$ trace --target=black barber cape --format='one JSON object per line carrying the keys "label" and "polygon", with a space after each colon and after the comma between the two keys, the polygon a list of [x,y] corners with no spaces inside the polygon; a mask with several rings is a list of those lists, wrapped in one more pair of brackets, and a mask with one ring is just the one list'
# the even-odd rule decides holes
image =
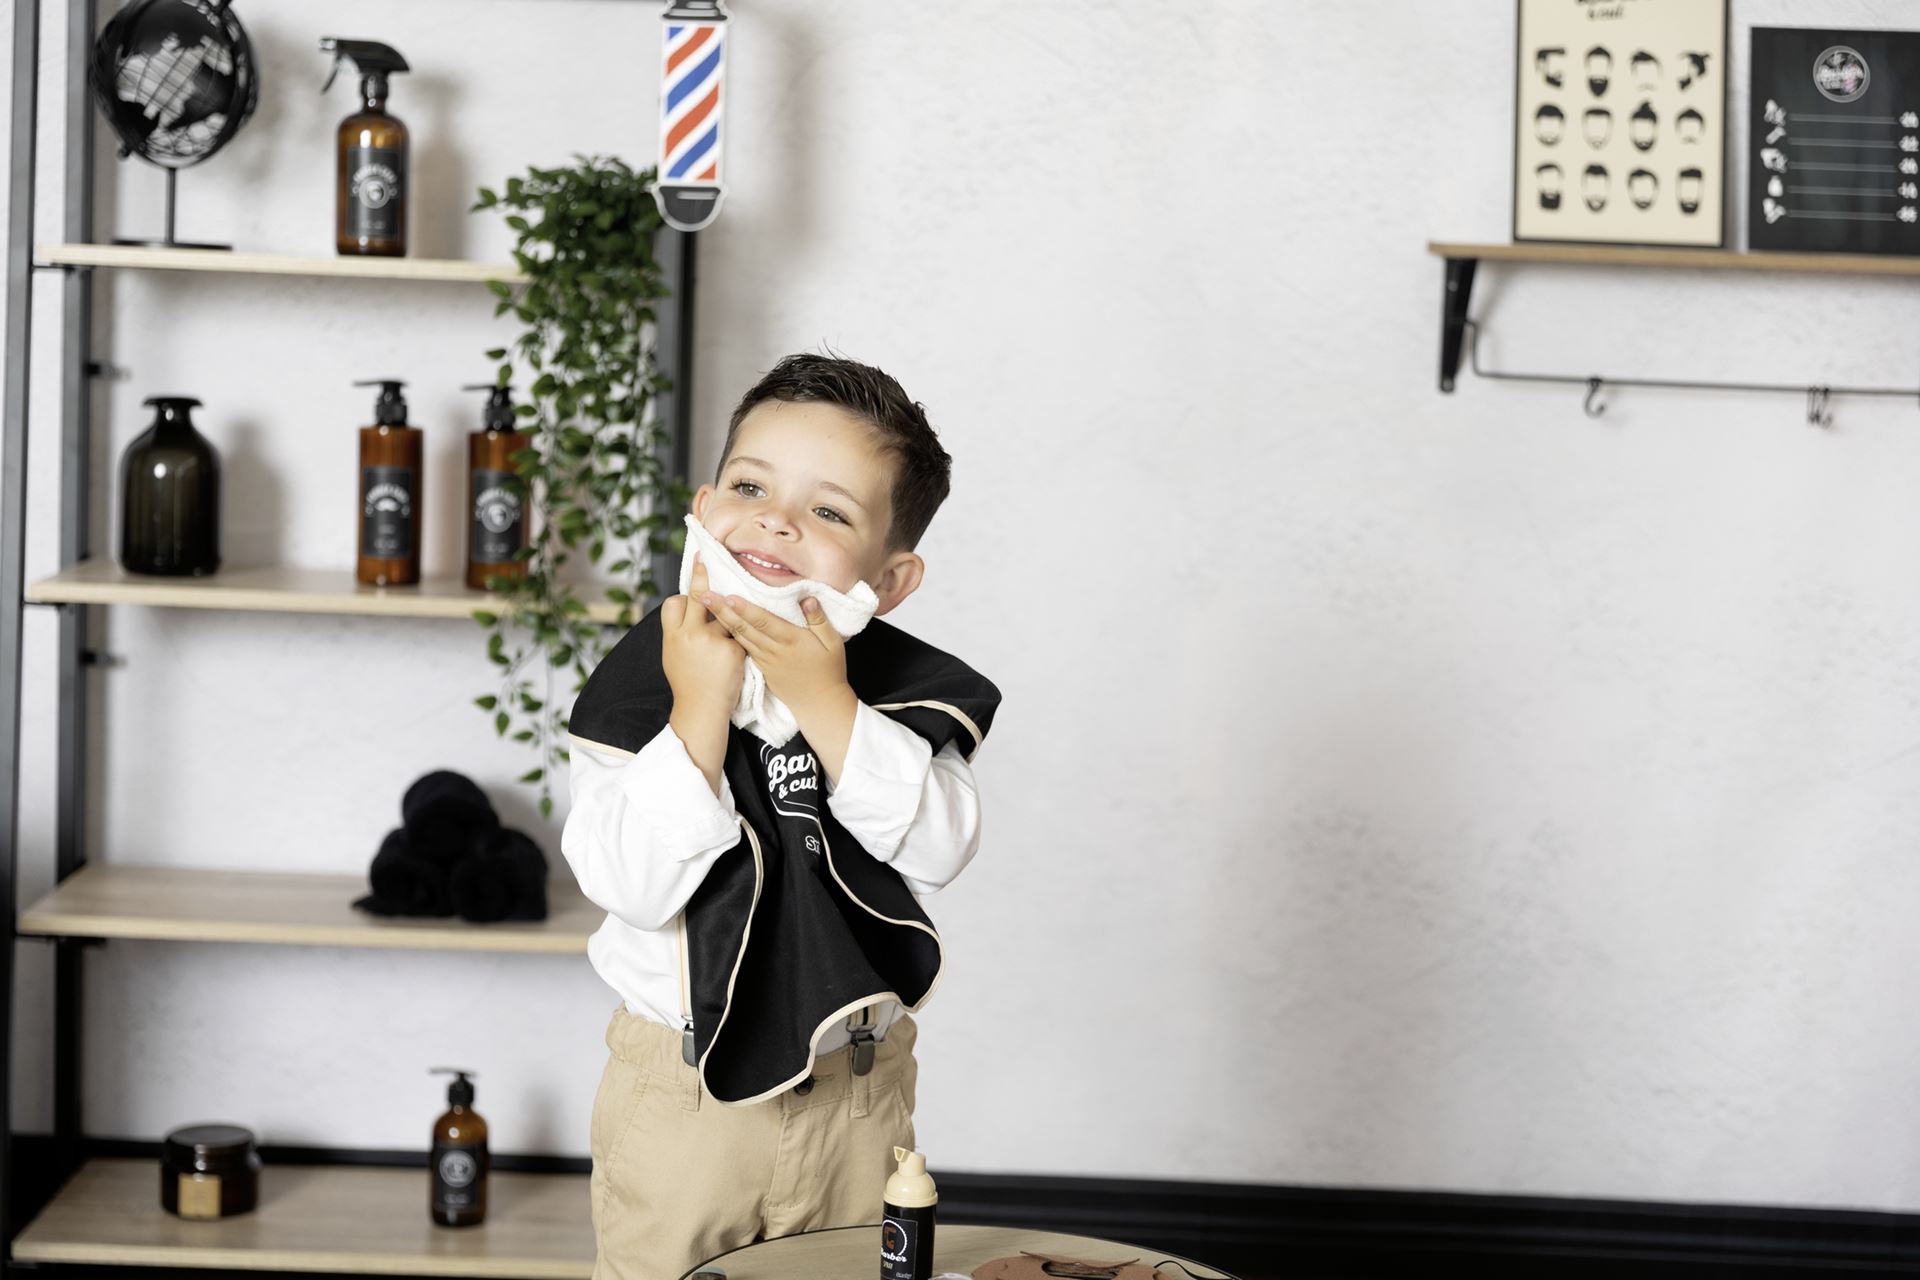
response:
{"label": "black barber cape", "polygon": [[[800,733],[779,749],[731,725],[724,766],[743,831],[739,842],[716,860],[684,909],[682,961],[702,1085],[720,1103],[744,1105],[775,1095],[808,1076],[818,1042],[830,1027],[885,997],[917,1013],[939,982],[943,954],[937,931],[897,871],[868,853],[831,815],[815,755]],[[859,700],[924,737],[935,754],[952,741],[970,762],[988,730],[1001,695],[992,683],[953,657],[875,618],[845,643],[849,683]],[[595,669],[573,707],[568,730],[586,744],[635,754],[668,725],[673,698],[663,670],[658,607],[634,625]]]}

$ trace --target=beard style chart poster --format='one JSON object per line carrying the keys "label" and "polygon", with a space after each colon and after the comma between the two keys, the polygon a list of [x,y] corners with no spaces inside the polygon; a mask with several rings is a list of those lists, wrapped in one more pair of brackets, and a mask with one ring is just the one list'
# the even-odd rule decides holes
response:
{"label": "beard style chart poster", "polygon": [[1724,206],[1727,0],[1518,0],[1513,239],[1644,245],[1723,246]]}

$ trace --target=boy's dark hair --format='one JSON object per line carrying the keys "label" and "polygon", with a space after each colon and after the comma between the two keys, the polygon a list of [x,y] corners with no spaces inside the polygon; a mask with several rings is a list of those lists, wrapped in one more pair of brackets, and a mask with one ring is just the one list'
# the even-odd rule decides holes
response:
{"label": "boy's dark hair", "polygon": [[894,457],[895,473],[891,495],[892,517],[887,539],[888,550],[914,550],[950,490],[951,459],[927,421],[923,405],[911,400],[896,380],[878,368],[837,356],[796,353],[783,358],[744,395],[732,414],[716,478],[723,471],[743,420],[754,407],[768,400],[827,403],[840,407],[865,422],[879,434],[882,449]]}

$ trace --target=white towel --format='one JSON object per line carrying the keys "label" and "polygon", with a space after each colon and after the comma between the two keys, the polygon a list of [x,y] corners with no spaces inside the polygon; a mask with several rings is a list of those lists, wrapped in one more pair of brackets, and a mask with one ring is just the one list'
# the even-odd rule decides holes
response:
{"label": "white towel", "polygon": [[[831,626],[843,639],[859,633],[877,610],[878,600],[874,591],[864,580],[845,593],[814,579],[802,579],[779,586],[768,585],[746,571],[732,554],[689,513],[685,518],[687,535],[679,579],[679,594],[690,594],[694,558],[697,552],[706,571],[709,591],[717,595],[740,595],[769,612],[803,628],[808,624],[800,601],[810,595],[819,601]],[[750,656],[746,661],[742,691],[730,722],[775,747],[783,747],[799,730],[790,708],[769,690],[763,674]],[[705,608],[693,599],[690,607]]]}

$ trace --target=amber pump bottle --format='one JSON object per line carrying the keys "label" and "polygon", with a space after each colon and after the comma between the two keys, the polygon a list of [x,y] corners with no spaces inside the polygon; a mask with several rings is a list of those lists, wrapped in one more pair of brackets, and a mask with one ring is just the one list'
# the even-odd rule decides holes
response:
{"label": "amber pump bottle", "polygon": [[473,384],[464,389],[490,391],[481,429],[470,433],[468,468],[468,524],[466,586],[476,589],[489,589],[488,577],[520,579],[526,574],[526,562],[517,555],[527,544],[524,495],[525,489],[512,455],[528,446],[528,437],[515,429],[516,417],[509,385]]}
{"label": "amber pump bottle", "polygon": [[430,1215],[435,1223],[445,1226],[473,1226],[484,1221],[487,1203],[487,1182],[490,1165],[486,1121],[470,1107],[475,1095],[469,1071],[437,1067],[431,1073],[455,1075],[448,1089],[449,1109],[434,1122],[430,1161]]}
{"label": "amber pump bottle", "polygon": [[375,407],[375,425],[360,428],[359,531],[356,578],[359,583],[380,586],[418,584],[420,577],[420,550],[423,431],[407,424],[407,406],[400,390],[405,384],[398,380],[357,381],[354,386],[381,386]]}
{"label": "amber pump bottle", "polygon": [[323,94],[338,74],[342,60],[352,60],[360,74],[361,108],[341,121],[336,136],[336,249],[340,255],[403,256],[407,253],[410,134],[405,124],[386,110],[390,74],[410,71],[407,62],[394,48],[381,42],[322,37],[320,51],[334,54],[334,66],[323,89]]}

